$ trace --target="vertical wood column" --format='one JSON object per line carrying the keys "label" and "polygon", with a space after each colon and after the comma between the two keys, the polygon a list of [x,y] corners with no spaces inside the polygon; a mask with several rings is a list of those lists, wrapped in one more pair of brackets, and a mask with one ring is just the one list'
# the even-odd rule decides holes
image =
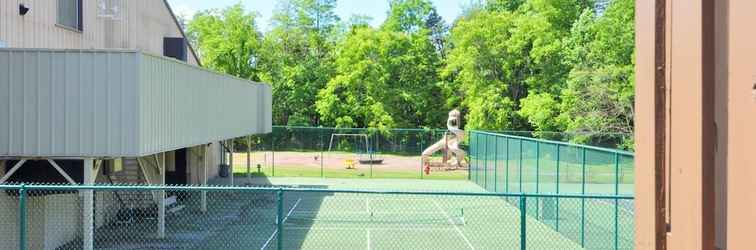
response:
{"label": "vertical wood column", "polygon": [[[83,199],[82,209],[83,249],[88,250],[94,249],[94,191],[90,189],[86,190],[79,190],[82,194],[81,198]],[[94,159],[85,159],[83,166],[83,185],[94,185]]]}
{"label": "vertical wood column", "polygon": [[635,0],[636,50],[636,80],[635,123],[635,194],[644,194],[636,196],[635,205],[635,249],[662,249],[666,248],[665,190],[664,185],[665,175],[666,111],[666,63],[667,27],[666,7],[669,0]]}
{"label": "vertical wood column", "polygon": [[[163,189],[158,192],[158,221],[157,238],[165,238],[165,223],[166,201],[165,197],[166,193]],[[156,163],[157,165],[160,177],[160,183],[159,181],[160,186],[165,186],[166,157],[166,153],[160,153],[162,157],[158,157],[158,159]]]}
{"label": "vertical wood column", "polygon": [[[207,186],[208,172],[208,167],[209,169],[208,163],[208,159],[210,147],[207,145],[203,145],[201,146],[202,150],[202,167],[203,165],[202,172],[202,186],[205,187]],[[201,191],[201,212],[207,212],[207,191]]]}
{"label": "vertical wood column", "polygon": [[229,178],[230,182],[229,186],[234,186],[234,139],[230,139],[228,144],[229,146]]}
{"label": "vertical wood column", "polygon": [[246,155],[247,159],[246,163],[247,171],[247,177],[250,181],[252,176],[251,175],[251,136],[247,136],[246,139],[246,148],[247,150]]}

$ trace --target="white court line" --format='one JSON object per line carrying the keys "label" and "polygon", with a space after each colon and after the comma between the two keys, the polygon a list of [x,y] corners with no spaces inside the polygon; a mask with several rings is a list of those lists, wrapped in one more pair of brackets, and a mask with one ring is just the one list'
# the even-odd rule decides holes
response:
{"label": "white court line", "polygon": [[[263,250],[267,248],[267,247],[275,236],[278,234],[278,229],[277,227],[274,231],[264,244],[260,249]],[[281,223],[283,224],[288,218],[301,201],[301,198],[299,198],[288,212],[286,216],[283,218]]]}
{"label": "white court line", "polygon": [[[378,198],[372,200],[399,201],[425,201],[430,202],[433,200],[429,198]],[[329,201],[334,200],[336,201],[341,200],[354,200],[358,201],[360,200],[364,200],[363,198],[349,197],[325,197],[323,198],[311,198],[313,199],[317,199],[325,201]]]}
{"label": "white court line", "polygon": [[325,231],[353,231],[363,229],[367,229],[373,231],[445,231],[454,230],[453,228],[443,227],[445,228],[421,227],[416,227],[394,228],[367,228],[345,227],[287,227],[286,230],[307,230],[320,231],[318,230]]}
{"label": "white court line", "polygon": [[451,217],[447,214],[445,210],[443,210],[436,200],[432,200],[435,206],[446,216],[448,220],[454,227],[454,228],[464,240],[469,247],[474,250],[475,249],[474,247],[469,240],[465,235],[454,222]]}
{"label": "white court line", "polygon": [[314,214],[326,216],[329,215],[370,215],[371,213],[374,215],[390,215],[394,214],[407,215],[443,215],[443,213],[438,211],[424,212],[403,212],[399,211],[393,212],[378,212],[354,211],[332,212],[326,212],[315,210],[298,210],[295,214]]}
{"label": "white court line", "polygon": [[371,250],[371,235],[369,227],[366,231],[367,239],[367,250]]}
{"label": "white court line", "polygon": [[366,211],[369,215],[370,213],[370,199],[366,197],[365,200]]}

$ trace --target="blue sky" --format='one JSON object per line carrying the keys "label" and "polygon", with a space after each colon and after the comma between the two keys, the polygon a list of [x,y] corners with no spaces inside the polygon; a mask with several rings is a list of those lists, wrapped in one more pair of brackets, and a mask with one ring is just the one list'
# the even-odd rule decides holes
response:
{"label": "blue sky", "polygon": [[[260,13],[259,27],[263,30],[267,30],[270,23],[269,20],[275,7],[276,0],[168,0],[177,15],[192,16],[196,11],[213,8],[222,8],[236,3],[241,1],[247,9]],[[367,15],[373,18],[371,25],[376,26],[380,25],[385,19],[389,7],[387,0],[338,0],[338,4],[336,12],[342,19],[347,19],[354,14]],[[440,15],[444,17],[447,23],[451,23],[463,10],[462,6],[467,6],[472,0],[431,0],[436,7]]]}

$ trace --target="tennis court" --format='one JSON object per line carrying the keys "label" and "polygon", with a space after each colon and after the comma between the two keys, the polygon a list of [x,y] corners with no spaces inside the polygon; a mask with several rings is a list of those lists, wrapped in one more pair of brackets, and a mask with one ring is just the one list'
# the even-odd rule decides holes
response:
{"label": "tennis court", "polygon": [[[286,192],[284,199],[284,215],[282,229],[283,249],[480,249],[519,249],[521,242],[521,215],[520,210],[500,197],[493,197],[442,195],[411,195],[293,192]],[[578,249],[580,246],[534,218],[526,215],[527,245],[529,249]],[[277,229],[270,236],[260,249],[275,249]]]}

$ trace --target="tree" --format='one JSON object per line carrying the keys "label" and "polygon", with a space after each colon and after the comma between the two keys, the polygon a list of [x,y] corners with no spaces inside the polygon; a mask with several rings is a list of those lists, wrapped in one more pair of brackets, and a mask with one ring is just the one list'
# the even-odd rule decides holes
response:
{"label": "tree", "polygon": [[273,107],[275,124],[294,125],[316,125],[320,124],[320,119],[314,107],[318,91],[333,77],[334,69],[334,35],[339,19],[334,12],[336,5],[336,0],[279,0],[277,7],[272,20],[273,29],[266,35],[263,45],[265,49],[263,58],[265,70],[263,79],[273,85],[273,95],[276,102]]}
{"label": "tree", "polygon": [[514,100],[518,100],[521,92],[521,86],[516,82],[512,81],[512,74],[509,70],[506,41],[511,38],[511,31],[514,27],[515,15],[510,12],[499,12],[477,11],[458,20],[451,32],[450,41],[453,47],[449,52],[445,67],[441,73],[441,77],[448,80],[445,86],[448,100],[458,98],[459,103],[466,111],[467,128],[480,129],[503,129],[512,128],[514,123],[514,113],[517,109]]}
{"label": "tree", "polygon": [[617,138],[607,135],[613,133],[632,133],[634,124],[634,58],[634,0],[615,0],[607,8],[602,16],[597,17],[590,11],[584,11],[573,28],[569,41],[568,53],[566,57],[568,63],[573,66],[568,78],[568,86],[562,93],[563,102],[561,106],[563,119],[566,123],[566,131],[579,132],[585,135],[577,138],[576,142],[599,144],[611,144],[620,143],[623,148],[632,148],[632,138],[617,142]]}
{"label": "tree", "polygon": [[448,34],[449,30],[449,26],[445,23],[442,16],[440,16],[434,8],[430,12],[426,20],[425,28],[428,30],[430,38],[432,43],[436,49],[437,53],[441,56],[441,60],[446,58],[446,47]]}
{"label": "tree", "polygon": [[204,66],[220,72],[255,81],[260,81],[260,69],[258,64],[262,35],[257,30],[255,21],[257,14],[245,11],[243,5],[237,4],[222,10],[214,9],[200,12],[187,24],[187,32],[196,42],[199,53],[204,62]]}
{"label": "tree", "polygon": [[417,127],[429,124],[439,124],[443,118],[439,115],[445,113],[441,91],[436,86],[436,71],[439,62],[433,46],[426,35],[414,35],[398,32],[363,27],[355,28],[339,46],[336,75],[319,94],[317,109],[325,123],[339,127],[372,127],[380,129],[398,127]]}
{"label": "tree", "polygon": [[429,23],[429,18],[432,18],[431,14],[435,13],[435,9],[432,4],[432,3],[427,0],[389,0],[390,9],[386,21],[382,24],[382,29],[389,31],[412,33],[420,32],[422,29],[426,28]]}
{"label": "tree", "polygon": [[[461,104],[468,109],[468,125],[473,128],[503,130],[524,130],[555,127],[559,124],[544,118],[557,114],[553,110],[525,106],[529,105],[540,105],[549,98],[557,100],[561,90],[566,84],[566,77],[570,69],[568,65],[563,64],[563,42],[561,38],[569,35],[571,25],[577,17],[581,10],[587,8],[587,1],[573,0],[531,0],[529,1],[488,1],[485,7],[469,11],[467,15],[458,20],[451,32],[451,41],[452,47],[442,78],[451,80],[452,84],[447,84],[447,89],[457,88],[462,90]],[[548,122],[551,124],[534,124],[534,122]]]}

